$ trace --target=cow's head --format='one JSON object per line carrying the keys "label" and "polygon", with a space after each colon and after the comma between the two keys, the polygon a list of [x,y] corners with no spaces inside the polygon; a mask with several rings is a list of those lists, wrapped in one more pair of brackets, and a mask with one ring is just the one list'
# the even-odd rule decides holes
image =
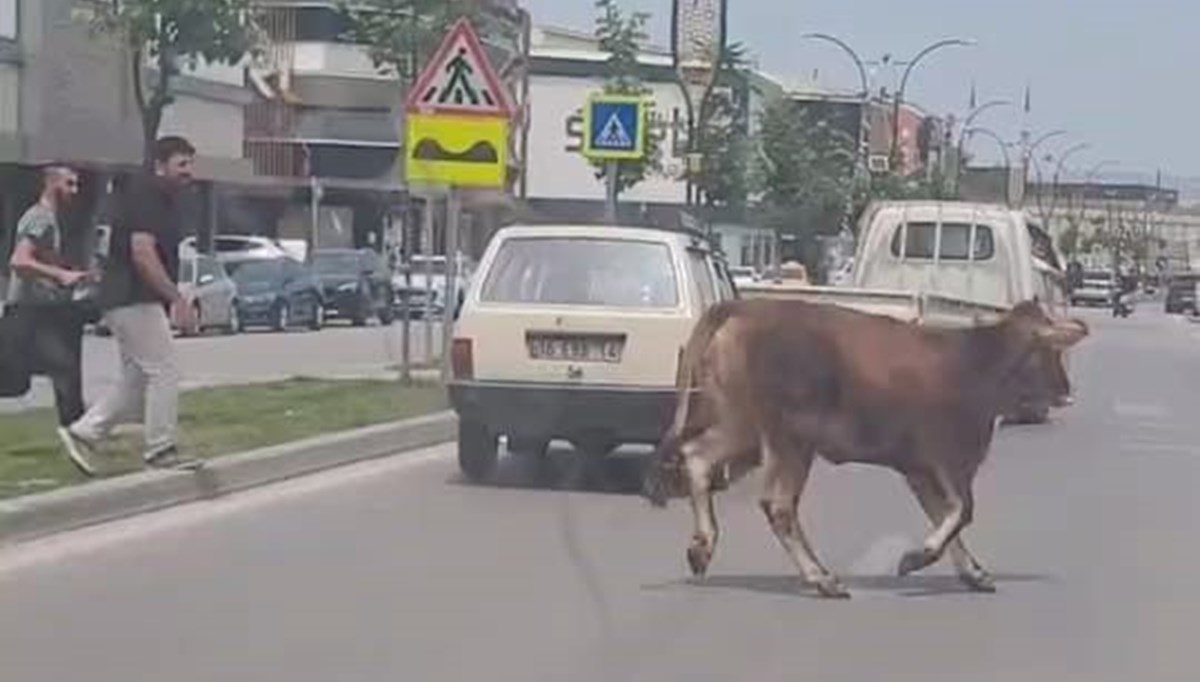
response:
{"label": "cow's head", "polygon": [[1064,364],[1064,352],[1088,336],[1089,328],[1083,321],[1076,319],[1056,320],[1051,318],[1037,301],[1033,299],[1015,306],[1004,321],[1018,361],[1012,377],[1021,402],[1062,407],[1071,404],[1071,386]]}

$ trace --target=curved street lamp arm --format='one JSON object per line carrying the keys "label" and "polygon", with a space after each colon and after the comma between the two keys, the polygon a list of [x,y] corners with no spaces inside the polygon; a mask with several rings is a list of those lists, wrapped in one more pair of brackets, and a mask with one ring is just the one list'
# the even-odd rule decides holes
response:
{"label": "curved street lamp arm", "polygon": [[864,64],[858,55],[847,43],[836,37],[828,34],[820,33],[809,33],[803,35],[801,38],[822,40],[833,43],[849,55],[854,61],[860,77],[862,96],[864,98],[869,97],[869,81]]}
{"label": "curved street lamp arm", "polygon": [[906,89],[907,82],[913,70],[924,57],[937,50],[945,47],[958,46],[964,47],[976,45],[974,41],[955,38],[942,40],[930,45],[921,51],[908,65],[902,77],[900,87],[898,91],[897,98],[901,98]]}
{"label": "curved street lamp arm", "polygon": [[1033,156],[1037,148],[1051,138],[1067,134],[1067,130],[1057,129],[1044,134],[1031,144],[1025,154],[1025,162],[1028,163]]}
{"label": "curved street lamp arm", "polygon": [[1089,143],[1080,143],[1064,151],[1057,164],[1053,182],[1057,186],[1060,177],[1063,169],[1068,158],[1074,154],[1087,149],[1091,146]]}
{"label": "curved street lamp arm", "polygon": [[992,100],[977,107],[968,115],[963,124],[963,129],[960,135],[960,145],[962,144],[968,129],[970,129],[972,124],[976,118],[987,110],[1001,106],[1005,106],[1012,105],[1012,102],[1008,100]]}
{"label": "curved street lamp arm", "polygon": [[1008,144],[1000,136],[990,129],[981,127],[975,127],[964,131],[965,140],[963,144],[976,134],[981,134],[995,141],[998,145],[1004,157],[1006,168],[1011,168],[1011,157],[1008,150]]}

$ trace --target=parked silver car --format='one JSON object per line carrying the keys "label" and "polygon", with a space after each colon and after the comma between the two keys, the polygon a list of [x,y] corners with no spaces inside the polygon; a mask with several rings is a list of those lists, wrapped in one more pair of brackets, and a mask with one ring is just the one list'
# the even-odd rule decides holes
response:
{"label": "parked silver car", "polygon": [[191,254],[183,257],[180,262],[180,290],[193,298],[199,324],[200,333],[210,329],[220,329],[228,333],[237,333],[242,330],[237,305],[237,285],[230,277],[224,266],[211,256],[202,254]]}

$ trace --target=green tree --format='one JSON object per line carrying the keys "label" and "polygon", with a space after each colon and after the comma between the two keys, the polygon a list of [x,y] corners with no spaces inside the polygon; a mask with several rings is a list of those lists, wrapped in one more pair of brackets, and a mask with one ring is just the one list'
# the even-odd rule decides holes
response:
{"label": "green tree", "polygon": [[[152,145],[158,134],[164,112],[174,101],[173,84],[183,65],[194,69],[203,62],[210,64],[236,64],[258,47],[260,38],[251,10],[251,0],[111,0],[98,4],[92,28],[94,32],[118,40],[128,51],[135,100],[139,110],[143,136],[143,163],[149,168],[152,163]],[[152,61],[155,73],[148,83],[146,63]]]}
{"label": "green tree", "polygon": [[739,43],[726,47],[716,67],[715,86],[700,108],[697,125],[696,149],[703,156],[699,171],[691,174],[692,181],[702,192],[707,206],[743,208],[752,189],[753,143],[742,122],[746,114],[746,103],[736,96],[736,89],[745,82],[747,61],[745,48]]}
{"label": "green tree", "polygon": [[[643,84],[638,58],[642,47],[649,39],[646,28],[650,15],[644,12],[635,12],[626,16],[614,0],[596,0],[595,6],[598,10],[594,34],[598,41],[600,50],[609,54],[606,64],[606,82],[603,89],[605,94],[649,97],[652,91]],[[617,189],[618,195],[645,180],[650,173],[660,169],[662,140],[651,131],[647,134],[646,155],[642,160],[621,160],[617,162]],[[603,161],[591,161],[596,168],[596,179],[607,180],[608,164]],[[642,125],[649,131],[653,117],[653,99],[649,102]]]}
{"label": "green tree", "polygon": [[852,202],[859,189],[855,179],[856,145],[854,138],[825,121],[798,110],[787,98],[770,103],[763,114],[760,147],[761,179],[766,223],[782,232],[793,234],[806,242],[818,235],[836,233],[848,217]]}
{"label": "green tree", "polygon": [[[479,23],[484,20],[483,0],[338,0],[339,11],[348,20],[349,28],[346,38],[365,47],[374,65],[380,73],[395,76],[402,90],[407,90],[455,21],[462,16],[470,18],[476,29],[481,30]],[[499,23],[497,27],[510,32],[516,30]]]}

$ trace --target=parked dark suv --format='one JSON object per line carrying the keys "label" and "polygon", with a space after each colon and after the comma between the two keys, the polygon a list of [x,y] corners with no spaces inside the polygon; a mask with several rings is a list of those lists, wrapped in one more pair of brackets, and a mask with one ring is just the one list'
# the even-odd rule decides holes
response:
{"label": "parked dark suv", "polygon": [[328,316],[349,320],[356,326],[363,326],[373,317],[378,318],[381,324],[391,324],[394,318],[393,307],[393,294],[390,274],[380,256],[370,249],[318,249],[312,255],[312,267],[321,282]]}
{"label": "parked dark suv", "polygon": [[1167,290],[1164,307],[1166,314],[1188,314],[1197,312],[1196,286],[1200,278],[1200,272],[1173,276],[1167,284]]}

